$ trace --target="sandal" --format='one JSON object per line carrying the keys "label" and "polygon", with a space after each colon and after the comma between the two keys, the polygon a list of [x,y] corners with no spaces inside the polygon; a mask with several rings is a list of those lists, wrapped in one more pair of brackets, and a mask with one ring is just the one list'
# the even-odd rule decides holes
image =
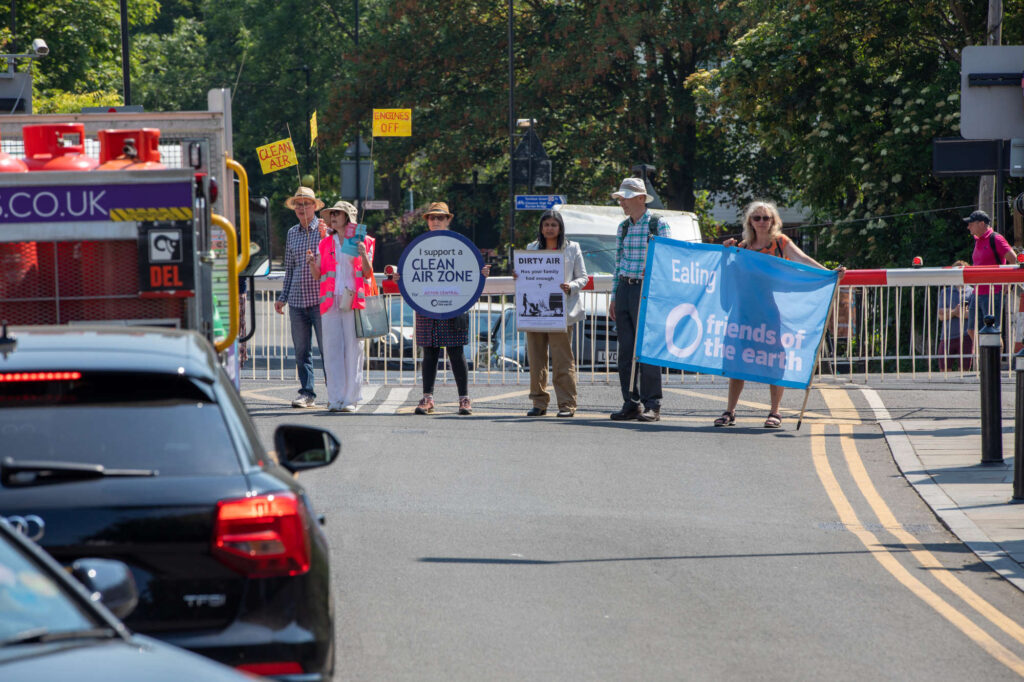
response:
{"label": "sandal", "polygon": [[766,419],[764,423],[764,428],[781,428],[782,418],[780,414],[774,413],[770,413]]}
{"label": "sandal", "polygon": [[720,427],[731,426],[735,424],[735,412],[724,411],[722,415],[714,420],[714,427]]}

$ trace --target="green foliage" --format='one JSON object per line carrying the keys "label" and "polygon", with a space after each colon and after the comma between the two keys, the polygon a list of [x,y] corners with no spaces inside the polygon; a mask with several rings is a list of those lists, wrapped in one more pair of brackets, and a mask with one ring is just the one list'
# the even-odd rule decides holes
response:
{"label": "green foliage", "polygon": [[33,99],[33,112],[40,114],[67,113],[79,113],[85,107],[104,106],[108,107],[122,105],[122,98],[120,93],[111,91],[103,92],[94,92],[72,93],[61,91],[51,91],[50,94],[38,96]]}
{"label": "green foliage", "polygon": [[956,211],[887,218],[883,216],[973,203],[970,183],[934,179],[931,175],[931,138],[959,134],[959,47],[978,38],[967,26],[985,26],[976,22],[979,7],[969,7],[971,17],[945,3],[932,0],[912,3],[883,0],[813,0],[809,2],[748,0],[737,4],[756,16],[771,17],[734,36],[729,60],[690,79],[689,86],[705,112],[704,126],[733,148],[732,157],[771,158],[777,162],[764,167],[754,162],[742,172],[754,187],[777,180],[820,218],[837,222],[819,235],[825,254],[849,265],[905,265],[913,255],[928,255],[931,262],[950,262],[956,253],[969,245]]}

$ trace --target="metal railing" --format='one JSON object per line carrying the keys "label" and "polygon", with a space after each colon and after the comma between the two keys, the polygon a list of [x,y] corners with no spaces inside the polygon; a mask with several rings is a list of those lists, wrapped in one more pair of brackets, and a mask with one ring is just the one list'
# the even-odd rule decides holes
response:
{"label": "metal railing", "polygon": [[[892,274],[910,271],[850,271],[844,280],[854,284],[841,287],[827,325],[817,372],[825,376],[843,376],[855,381],[871,378],[910,380],[977,380],[974,352],[965,344],[949,352],[947,343],[940,345],[939,292],[944,287],[961,287],[964,277],[949,269],[914,270],[911,281]],[[520,384],[529,382],[525,334],[515,330],[514,281],[508,277],[490,277],[470,316],[469,341],[465,351],[473,384]],[[617,383],[617,339],[613,323],[606,317],[611,291],[611,276],[596,276],[591,289],[580,292],[587,316],[575,329],[573,341],[579,381],[593,383]],[[245,378],[289,380],[295,377],[288,316],[274,313],[273,305],[280,288],[279,280],[259,279],[256,288],[256,332],[248,346],[249,360],[242,372]],[[412,311],[397,294],[385,294],[391,313],[391,334],[383,340],[366,340],[364,370],[372,381],[393,384],[416,384],[421,353],[415,342]],[[1004,342],[1001,353],[1009,374],[1010,356],[1019,349],[1024,328],[1021,301],[1024,290],[1024,270],[1008,266],[1000,268],[967,268],[979,272],[1003,271],[985,281],[1002,282],[1002,309],[985,311],[1001,320]],[[666,382],[716,381],[722,377],[666,371]],[[890,273],[888,282],[875,283],[880,279],[864,273]],[[437,376],[440,382],[452,381],[445,359],[445,371]],[[978,274],[973,274],[972,285],[979,284]],[[1010,281],[1016,275],[1022,282]]]}

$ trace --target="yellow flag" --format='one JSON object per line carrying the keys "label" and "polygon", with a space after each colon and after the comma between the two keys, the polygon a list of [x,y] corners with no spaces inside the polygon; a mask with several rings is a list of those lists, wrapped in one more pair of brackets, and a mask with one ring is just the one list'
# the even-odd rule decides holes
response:
{"label": "yellow flag", "polygon": [[256,148],[263,173],[267,174],[279,170],[297,165],[297,156],[291,138],[287,138]]}
{"label": "yellow flag", "polygon": [[314,147],[313,146],[318,136],[317,119],[317,113],[318,112],[314,111],[311,117],[310,122],[310,147]]}

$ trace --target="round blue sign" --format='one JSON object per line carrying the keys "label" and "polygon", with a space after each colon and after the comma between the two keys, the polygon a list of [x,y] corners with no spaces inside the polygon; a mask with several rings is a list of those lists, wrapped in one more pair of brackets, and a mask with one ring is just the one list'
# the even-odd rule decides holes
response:
{"label": "round blue sign", "polygon": [[470,309],[480,297],[484,286],[484,278],[481,272],[484,264],[480,252],[467,237],[449,230],[439,230],[424,233],[412,241],[405,249],[400,257],[398,266],[399,278],[398,285],[404,300],[418,313],[426,317],[436,319],[451,319]]}

